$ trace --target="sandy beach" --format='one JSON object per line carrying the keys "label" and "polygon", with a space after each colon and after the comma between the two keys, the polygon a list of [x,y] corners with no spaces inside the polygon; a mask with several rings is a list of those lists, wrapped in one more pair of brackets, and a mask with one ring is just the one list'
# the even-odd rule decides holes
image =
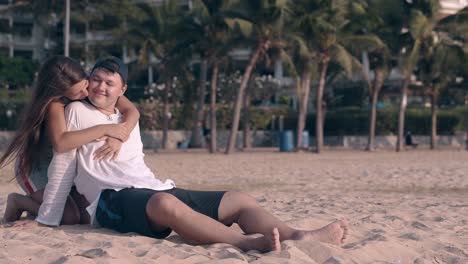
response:
{"label": "sandy beach", "polygon": [[[180,187],[207,190],[241,190],[255,197],[261,205],[295,228],[313,229],[339,218],[347,218],[350,224],[350,235],[342,247],[311,241],[282,241],[282,251],[263,254],[254,251],[244,252],[237,248],[226,244],[217,244],[206,246],[191,246],[184,243],[174,231],[168,239],[159,240],[132,234],[121,234],[105,229],[97,229],[86,226],[67,226],[56,228],[36,227],[11,228],[4,226],[0,227],[0,263],[226,263],[396,263],[468,263],[468,152],[461,150],[443,150],[437,151],[415,150],[399,153],[384,151],[369,153],[363,151],[331,150],[319,155],[311,153],[282,153],[269,151],[261,152],[210,155],[206,153],[147,153],[146,162],[160,179],[171,178]],[[8,181],[13,177],[12,166],[0,171],[0,211],[3,216],[7,193],[20,190],[16,183]]]}

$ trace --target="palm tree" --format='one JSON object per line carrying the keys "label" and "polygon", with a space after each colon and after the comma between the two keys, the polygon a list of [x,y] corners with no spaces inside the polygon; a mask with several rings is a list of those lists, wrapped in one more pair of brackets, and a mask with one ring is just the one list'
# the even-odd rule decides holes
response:
{"label": "palm tree", "polygon": [[312,77],[317,75],[317,54],[311,44],[314,40],[309,31],[311,28],[311,24],[314,23],[314,12],[318,7],[311,5],[309,1],[298,1],[293,3],[291,8],[296,19],[293,24],[293,28],[289,38],[291,38],[291,51],[292,58],[288,58],[288,61],[292,60],[296,63],[292,63],[293,74],[296,78],[296,84],[299,104],[298,113],[296,150],[300,150],[302,143],[302,135],[305,127],[310,90],[311,81]]}
{"label": "palm tree", "polygon": [[393,63],[391,55],[399,52],[401,46],[399,37],[404,20],[404,12],[405,6],[399,1],[372,0],[368,0],[368,7],[365,17],[363,15],[362,26],[367,32],[375,34],[381,40],[382,46],[368,53],[369,65],[370,70],[373,70],[374,75],[373,82],[370,81],[367,71],[364,71],[365,78],[368,84],[371,104],[369,116],[369,129],[368,142],[366,150],[371,151],[375,151],[375,138],[377,114],[377,105],[379,94],[388,75]]}
{"label": "palm tree", "polygon": [[219,0],[215,1],[201,0],[193,1],[193,6],[190,12],[181,22],[182,41],[180,40],[179,46],[187,47],[191,47],[190,50],[200,55],[200,82],[198,94],[197,108],[194,114],[194,125],[192,131],[191,147],[201,147],[201,123],[203,119],[205,95],[205,89],[209,64],[212,64],[212,72],[210,104],[210,115],[211,133],[210,152],[213,153],[217,150],[216,141],[217,134],[216,127],[216,90],[217,78],[219,70],[219,64],[230,48],[230,39],[229,28],[226,21],[225,13],[232,5],[231,1],[225,1]]}
{"label": "palm tree", "polygon": [[287,0],[241,0],[237,2],[237,7],[225,13],[229,18],[227,22],[231,28],[240,30],[243,35],[249,38],[247,41],[255,43],[255,48],[252,53],[244,73],[237,93],[233,114],[233,121],[225,154],[229,154],[233,150],[236,140],[240,117],[241,109],[244,98],[244,94],[254,68],[261,56],[265,54],[271,46],[280,46],[280,38],[285,20],[289,13]]}
{"label": "palm tree", "polygon": [[401,57],[400,66],[402,70],[404,78],[401,94],[399,115],[398,128],[398,137],[396,151],[399,151],[403,149],[404,137],[404,120],[407,101],[407,92],[413,72],[420,58],[422,49],[427,42],[430,42],[438,26],[442,27],[451,24],[455,24],[459,21],[466,21],[467,12],[466,8],[454,15],[444,18],[441,22],[439,19],[440,3],[436,0],[419,0],[406,3],[410,8],[410,13],[408,25],[408,29],[412,39],[409,53],[403,53]]}
{"label": "palm tree", "polygon": [[144,65],[149,63],[152,56],[156,57],[158,69],[160,73],[160,80],[164,82],[164,98],[163,133],[162,148],[166,150],[168,135],[169,113],[169,91],[172,86],[172,78],[181,72],[181,66],[185,58],[175,56],[173,50],[176,46],[176,39],[174,31],[181,15],[181,10],[177,0],[166,1],[162,6],[153,6],[143,3],[138,4],[139,12],[134,13],[138,16],[129,17],[127,23],[128,27],[124,28],[128,32],[126,40],[129,46],[139,47],[139,61]]}
{"label": "palm tree", "polygon": [[[303,1],[298,3],[298,19],[302,34],[308,38],[307,42],[303,41],[308,45],[308,50],[315,52],[318,66],[318,87],[316,93],[316,152],[321,153],[323,146],[323,127],[324,123],[323,98],[326,82],[328,68],[331,61],[337,62],[348,75],[352,73],[353,67],[361,68],[361,64],[352,53],[359,53],[365,50],[373,49],[383,46],[381,41],[376,36],[365,34],[356,34],[353,23],[356,18],[352,16],[358,15],[357,10],[362,10],[362,3],[353,1],[318,1]],[[301,124],[305,118],[303,117],[307,98],[305,98],[301,104]],[[305,126],[298,123],[298,138],[301,138],[302,133],[301,128]],[[307,86],[309,77],[307,74],[303,80],[303,85]],[[306,86],[304,90],[309,89]]]}
{"label": "palm tree", "polygon": [[437,137],[437,122],[438,98],[441,90],[445,88],[449,83],[455,79],[460,68],[464,66],[463,63],[466,57],[466,53],[463,49],[463,45],[466,45],[462,35],[456,33],[458,27],[462,26],[461,22],[465,22],[465,27],[467,24],[467,14],[468,7],[453,16],[448,17],[439,22],[430,36],[424,39],[421,50],[421,60],[419,66],[421,78],[425,87],[429,88],[431,96],[431,133],[430,148],[435,150]]}

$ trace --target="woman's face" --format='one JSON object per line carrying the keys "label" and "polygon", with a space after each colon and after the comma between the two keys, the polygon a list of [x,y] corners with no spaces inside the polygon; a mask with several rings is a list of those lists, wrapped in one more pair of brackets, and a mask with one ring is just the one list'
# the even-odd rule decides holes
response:
{"label": "woman's face", "polygon": [[88,95],[88,90],[89,81],[86,79],[83,80],[71,86],[64,95],[67,98],[71,100],[80,100],[86,98]]}

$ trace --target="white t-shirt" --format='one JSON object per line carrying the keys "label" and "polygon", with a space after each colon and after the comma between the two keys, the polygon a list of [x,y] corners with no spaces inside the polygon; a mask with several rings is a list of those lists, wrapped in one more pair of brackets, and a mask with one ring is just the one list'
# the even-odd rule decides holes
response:
{"label": "white t-shirt", "polygon": [[[55,153],[48,170],[48,183],[45,189],[44,196],[36,221],[47,225],[56,226],[60,223],[67,197],[74,182],[78,192],[84,195],[91,204],[87,209],[93,222],[97,204],[102,190],[109,189],[119,190],[125,188],[146,188],[156,190],[165,190],[175,188],[173,180],[159,181],[144,162],[143,146],[140,135],[138,123],[132,131],[128,140],[124,143],[116,160],[93,160],[94,152],[106,142],[96,141],[84,145],[74,150],[63,153]],[[68,131],[80,130],[103,124],[115,124],[121,122],[122,116],[116,108],[116,114],[106,115],[102,113],[89,103],[85,101],[69,103],[65,110]]]}

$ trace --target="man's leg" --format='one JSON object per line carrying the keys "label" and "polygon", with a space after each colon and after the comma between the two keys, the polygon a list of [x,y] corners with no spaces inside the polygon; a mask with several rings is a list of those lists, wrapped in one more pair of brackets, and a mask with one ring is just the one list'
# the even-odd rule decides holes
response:
{"label": "man's leg", "polygon": [[272,226],[269,232],[265,232],[263,236],[256,238],[241,234],[234,230],[229,228],[213,219],[197,212],[193,210],[173,195],[165,193],[156,193],[151,197],[146,206],[146,214],[150,222],[154,232],[162,232],[168,228],[172,229],[185,239],[198,244],[227,243],[238,247],[245,251],[252,250],[258,250],[264,252],[276,250],[280,250],[279,235],[278,230]]}
{"label": "man's leg", "polygon": [[219,217],[220,221],[226,224],[237,223],[246,234],[252,234],[256,233],[265,234],[269,232],[272,228],[276,227],[279,231],[281,241],[286,240],[317,240],[323,242],[339,245],[343,243],[347,233],[347,223],[343,220],[334,222],[319,229],[307,231],[303,230],[297,230],[290,227],[259,206],[255,199],[246,194],[238,192],[226,192],[221,201],[219,208]]}

